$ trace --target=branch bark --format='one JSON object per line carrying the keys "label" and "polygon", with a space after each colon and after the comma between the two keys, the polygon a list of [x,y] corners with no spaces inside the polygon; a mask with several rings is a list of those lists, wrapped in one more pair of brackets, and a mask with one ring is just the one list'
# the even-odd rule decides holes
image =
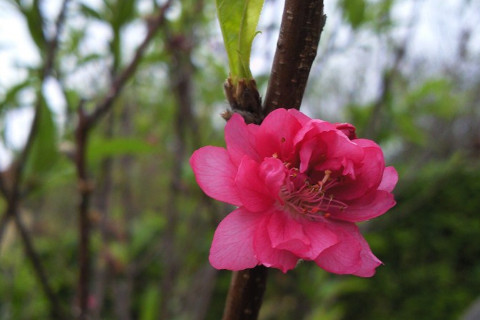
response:
{"label": "branch bark", "polygon": [[257,267],[250,269],[234,272],[232,278],[223,316],[222,320],[256,320],[261,306],[264,291],[266,287],[267,273],[267,268],[263,266],[257,266]]}
{"label": "branch bark", "polygon": [[45,270],[42,265],[39,257],[33,246],[32,240],[29,233],[27,229],[21,220],[18,213],[12,214],[16,226],[19,231],[24,246],[25,254],[28,258],[31,263],[37,277],[39,281],[41,287],[48,299],[51,305],[50,312],[52,319],[66,319],[65,314],[61,307],[56,295],[55,294],[48,281],[47,276]]}
{"label": "branch bark", "polygon": [[300,107],[312,64],[317,54],[317,49],[321,34],[326,21],[326,17],[323,12],[323,0],[287,0],[285,4],[280,31],[268,86],[264,102],[264,113],[265,115],[277,108],[292,108],[299,109]]}

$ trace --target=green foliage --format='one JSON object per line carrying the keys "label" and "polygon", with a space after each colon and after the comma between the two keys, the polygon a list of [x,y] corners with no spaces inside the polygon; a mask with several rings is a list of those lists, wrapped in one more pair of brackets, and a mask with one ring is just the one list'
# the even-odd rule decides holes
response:
{"label": "green foliage", "polygon": [[57,144],[57,131],[55,123],[53,119],[53,115],[42,94],[39,94],[38,117],[38,121],[36,129],[36,133],[33,139],[31,149],[25,167],[25,178],[29,184],[38,184],[53,167],[58,157]]}
{"label": "green foliage", "polygon": [[44,20],[42,16],[40,7],[41,1],[39,0],[33,0],[32,5],[24,4],[20,3],[22,2],[17,2],[18,9],[24,16],[32,39],[37,47],[40,54],[44,54],[47,43],[44,32]]}
{"label": "green foliage", "polygon": [[135,138],[119,138],[105,139],[100,137],[93,140],[89,145],[88,156],[89,154],[89,160],[93,161],[97,161],[106,157],[118,156],[123,155],[141,155],[150,154],[154,152],[155,148],[152,144],[147,142],[147,141]]}
{"label": "green foliage", "polygon": [[359,29],[363,27],[369,27],[378,32],[384,31],[391,26],[390,13],[394,0],[382,0],[378,1],[360,0],[341,0],[339,4],[345,21],[348,22],[353,29]]}
{"label": "green foliage", "polygon": [[248,0],[240,1],[216,0],[218,18],[222,32],[225,46],[229,60],[230,72],[231,77],[235,83],[240,79],[252,80],[252,75],[250,69],[250,57],[252,43],[257,33],[256,29],[260,15],[263,6],[264,0]]}
{"label": "green foliage", "polygon": [[340,5],[342,6],[344,16],[348,22],[352,25],[353,28],[357,28],[365,22],[366,12],[366,0],[342,0]]}

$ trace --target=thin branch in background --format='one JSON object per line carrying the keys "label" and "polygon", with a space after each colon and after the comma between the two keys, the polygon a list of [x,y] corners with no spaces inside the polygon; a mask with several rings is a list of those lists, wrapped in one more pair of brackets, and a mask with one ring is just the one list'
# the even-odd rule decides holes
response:
{"label": "thin branch in background", "polygon": [[137,49],[133,58],[127,66],[113,81],[106,95],[95,107],[91,114],[87,114],[84,109],[82,103],[78,109],[78,125],[75,133],[76,145],[76,155],[75,159],[80,198],[78,211],[79,231],[80,242],[79,247],[79,264],[80,268],[78,280],[78,318],[83,320],[88,318],[88,301],[90,290],[90,272],[91,262],[90,241],[91,225],[89,216],[91,195],[93,190],[93,185],[88,176],[88,172],[86,160],[87,156],[86,152],[88,143],[89,132],[110,109],[129,79],[134,75],[141,60],[154,36],[165,20],[165,14],[171,4],[171,0],[168,0],[160,9],[156,17],[148,21],[148,29],[147,34],[142,42]]}
{"label": "thin branch in background", "polygon": [[156,33],[165,20],[165,14],[171,4],[172,0],[168,0],[160,9],[158,15],[154,18],[148,21],[148,29],[147,34],[142,42],[137,49],[133,58],[127,67],[116,77],[111,85],[107,94],[101,102],[97,104],[93,112],[87,117],[87,130],[94,126],[98,121],[111,107],[113,103],[127,82],[127,80],[131,78],[135,72],[145,52]]}
{"label": "thin branch in background", "polygon": [[[66,319],[58,300],[47,280],[46,273],[40,261],[38,253],[34,249],[32,241],[27,229],[23,224],[18,214],[21,197],[20,191],[22,186],[22,177],[26,163],[31,152],[34,141],[37,135],[42,109],[43,100],[39,91],[34,109],[34,118],[32,122],[26,144],[18,157],[12,167],[13,172],[11,178],[10,189],[8,191],[2,174],[0,188],[7,201],[7,209],[0,222],[0,241],[2,238],[5,227],[9,219],[13,218],[16,226],[21,236],[27,258],[29,259],[32,265],[33,269],[50,304],[50,312],[53,318],[58,319]],[[58,17],[56,21],[56,29],[53,37],[47,46],[46,59],[40,73],[41,89],[45,80],[53,70],[54,61],[57,53],[58,41],[65,19],[65,14],[69,0],[64,0]]]}
{"label": "thin branch in background", "polygon": [[160,319],[169,319],[173,317],[171,307],[171,296],[165,293],[173,291],[179,274],[179,266],[181,266],[181,258],[177,251],[178,244],[176,233],[179,215],[178,208],[178,204],[181,203],[185,191],[179,178],[182,176],[182,168],[187,156],[186,146],[188,130],[194,128],[193,114],[192,110],[194,105],[193,96],[193,86],[192,82],[193,76],[193,67],[191,63],[192,35],[188,34],[176,35],[171,35],[168,29],[166,29],[167,39],[167,51],[171,57],[171,61],[169,65],[169,75],[171,87],[175,103],[174,134],[173,136],[175,148],[173,154],[173,160],[170,177],[169,200],[165,209],[167,223],[168,227],[165,232],[162,240],[163,246],[162,250],[165,264],[164,269],[164,275],[160,284],[160,289],[162,296],[160,307],[161,312]]}
{"label": "thin branch in background", "polygon": [[8,192],[7,187],[4,176],[4,172],[2,171],[0,171],[0,192],[4,198],[8,198]]}
{"label": "thin branch in background", "polygon": [[283,107],[299,109],[300,107],[312,64],[317,54],[317,49],[320,38],[326,19],[323,10],[324,5],[322,0],[307,0],[303,1],[291,0],[287,0],[285,4],[278,41],[264,103],[264,114],[267,114],[275,109]]}
{"label": "thin branch in background", "polygon": [[43,291],[44,291],[51,305],[50,312],[52,319],[67,319],[56,296],[52,288],[49,284],[46,274],[45,270],[42,265],[38,254],[35,250],[33,246],[32,240],[27,229],[21,220],[19,215],[20,214],[16,213],[12,215],[16,226],[19,231],[24,247],[25,253],[29,260],[32,264]]}
{"label": "thin branch in background", "polygon": [[420,3],[416,3],[412,8],[411,18],[408,24],[408,30],[401,43],[395,50],[394,54],[393,63],[390,69],[384,70],[381,83],[380,94],[373,104],[373,109],[368,120],[368,124],[366,125],[364,134],[362,136],[373,140],[377,140],[378,132],[380,128],[382,117],[382,109],[387,105],[392,93],[394,81],[397,79],[401,65],[407,53],[409,42],[411,40],[414,33],[414,27],[418,19],[420,11],[418,7]]}

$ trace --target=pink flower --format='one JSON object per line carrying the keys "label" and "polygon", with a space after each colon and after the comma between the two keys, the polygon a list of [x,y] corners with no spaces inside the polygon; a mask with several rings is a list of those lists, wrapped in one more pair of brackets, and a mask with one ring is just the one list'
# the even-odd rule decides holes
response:
{"label": "pink flower", "polygon": [[349,124],[335,124],[310,118],[295,109],[277,109],[268,115],[261,125],[247,124],[236,113],[225,126],[226,148],[207,146],[195,151],[190,160],[197,182],[204,192],[211,197],[239,207],[223,219],[215,233],[209,257],[211,265],[218,269],[240,270],[260,265],[277,268],[285,272],[295,267],[299,259],[313,261],[322,268],[333,273],[371,277],[381,262],[373,254],[355,224],[381,215],[396,204],[391,192],[399,179],[394,167],[385,167],[383,152],[372,140],[358,139],[355,134],[355,128]]}

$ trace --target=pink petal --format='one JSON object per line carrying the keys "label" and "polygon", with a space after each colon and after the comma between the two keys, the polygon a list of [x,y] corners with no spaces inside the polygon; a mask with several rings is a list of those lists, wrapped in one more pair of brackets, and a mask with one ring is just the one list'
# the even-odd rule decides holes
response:
{"label": "pink petal", "polygon": [[275,198],[279,195],[280,189],[284,184],[286,175],[286,171],[285,166],[281,160],[274,158],[267,158],[261,163],[260,168],[259,177],[263,180],[265,185],[268,189],[273,198]]}
{"label": "pink petal", "polygon": [[238,195],[238,191],[235,185],[234,179],[237,173],[237,168],[233,165],[227,152],[224,148],[210,146],[206,146],[195,151],[190,158],[190,164],[192,168],[199,186],[207,195],[215,199],[235,205],[239,207],[242,203]]}
{"label": "pink petal", "polygon": [[342,220],[352,222],[358,222],[368,220],[374,218],[383,214],[393,207],[396,203],[392,194],[386,191],[380,190],[376,190],[355,200],[348,202],[348,206],[345,210],[341,211],[340,210],[336,211],[332,210],[332,217]]}
{"label": "pink petal", "polygon": [[316,263],[327,271],[339,274],[351,274],[363,277],[372,277],[376,269],[382,262],[376,258],[371,251],[368,244],[360,233],[357,226],[351,223],[345,223],[333,221],[327,225],[335,232],[341,241],[337,244],[327,249],[316,259]]}
{"label": "pink petal", "polygon": [[372,253],[370,248],[367,242],[359,232],[355,232],[351,234],[357,239],[360,244],[362,248],[360,255],[362,261],[359,269],[352,274],[362,277],[372,277],[375,273],[375,269],[383,263]]}
{"label": "pink petal", "polygon": [[362,250],[362,246],[357,239],[357,237],[352,233],[359,233],[357,228],[354,224],[335,222],[331,221],[328,225],[332,232],[333,232],[337,235],[339,242],[336,244],[324,250],[315,261],[320,267],[330,272],[340,274],[352,274],[361,268],[362,260],[361,254]]}
{"label": "pink petal", "polygon": [[389,191],[387,192],[392,192],[398,181],[398,174],[394,167],[389,166],[391,167],[386,167],[384,171],[382,180],[378,188],[380,190]]}
{"label": "pink petal", "polygon": [[311,118],[299,111],[295,109],[287,109],[288,113],[294,117],[302,126],[306,124],[308,122],[312,120]]}
{"label": "pink petal", "polygon": [[362,262],[360,268],[352,274],[354,275],[362,277],[371,277],[375,274],[376,270],[377,267],[383,263],[370,251],[370,249],[367,243],[367,248],[363,250],[362,249],[361,256]]}
{"label": "pink petal", "polygon": [[281,249],[289,251],[297,256],[301,257],[306,255],[310,249],[310,240],[305,233],[303,229],[303,225],[291,217],[286,213],[279,211],[273,213],[267,226],[268,234],[273,248],[277,249]]}
{"label": "pink petal", "polygon": [[356,179],[348,181],[336,187],[334,187],[329,191],[339,199],[346,200],[350,200],[358,198],[372,191],[377,189],[381,182],[385,165],[383,153],[379,146],[372,141],[364,139],[357,139],[353,141],[363,148],[364,156],[361,167],[357,167],[355,171]]}
{"label": "pink petal", "polygon": [[302,143],[302,142],[313,138],[319,134],[323,132],[331,131],[335,131],[336,129],[335,125],[325,121],[316,119],[312,119],[312,120],[304,124],[302,128],[298,131],[294,139],[294,144],[296,145]]}
{"label": "pink petal", "polygon": [[355,127],[351,124],[347,123],[335,123],[336,128],[341,131],[351,140],[352,140],[357,138],[356,134],[355,130],[356,131]]}
{"label": "pink petal", "polygon": [[225,127],[225,139],[228,152],[234,164],[238,166],[240,163],[244,155],[249,156],[252,160],[261,161],[258,153],[255,149],[255,132],[260,127],[256,126],[248,126],[245,123],[243,118],[238,114],[234,114],[230,120],[227,123]]}
{"label": "pink petal", "polygon": [[338,239],[337,235],[328,228],[324,222],[318,221],[313,221],[305,220],[303,222],[305,234],[307,235],[311,242],[311,248],[309,254],[302,258],[307,259],[314,260],[326,249],[338,243]]}
{"label": "pink petal", "polygon": [[235,180],[236,185],[239,191],[238,195],[243,205],[250,211],[255,212],[264,211],[272,206],[278,194],[272,194],[268,187],[266,186],[264,181],[260,176],[260,165],[256,162],[245,155],[240,164]]}
{"label": "pink petal", "polygon": [[249,212],[243,208],[238,208],[224,218],[216,229],[211,247],[209,259],[212,266],[217,269],[240,270],[254,267],[258,264],[253,247],[253,241],[255,233],[265,215]]}
{"label": "pink petal", "polygon": [[317,132],[310,138],[311,134],[307,134],[302,142],[298,144],[300,151],[300,172],[305,172],[309,168],[313,168],[320,171],[329,170],[335,171],[340,169],[342,165],[353,166],[353,163],[358,163],[362,161],[364,157],[364,152],[362,148],[355,143],[351,141],[343,134],[337,130],[329,130],[331,131]]}
{"label": "pink petal", "polygon": [[314,260],[325,249],[337,243],[337,236],[325,226],[323,222],[317,221],[313,221],[302,218],[296,220],[287,213],[279,211],[277,211],[272,214],[267,227],[273,249],[281,249],[289,251],[300,258],[307,260]]}
{"label": "pink petal", "polygon": [[294,153],[293,141],[296,134],[301,127],[300,123],[292,113],[284,109],[276,109],[265,118],[261,125],[257,135],[256,148],[263,157],[272,157],[275,153],[282,161],[290,161]]}
{"label": "pink petal", "polygon": [[264,219],[256,231],[255,236],[253,244],[256,256],[260,263],[261,264],[267,267],[271,267],[279,269],[284,273],[292,269],[297,265],[298,257],[286,250],[276,249],[272,247],[272,244],[268,235],[268,227],[269,219]]}

